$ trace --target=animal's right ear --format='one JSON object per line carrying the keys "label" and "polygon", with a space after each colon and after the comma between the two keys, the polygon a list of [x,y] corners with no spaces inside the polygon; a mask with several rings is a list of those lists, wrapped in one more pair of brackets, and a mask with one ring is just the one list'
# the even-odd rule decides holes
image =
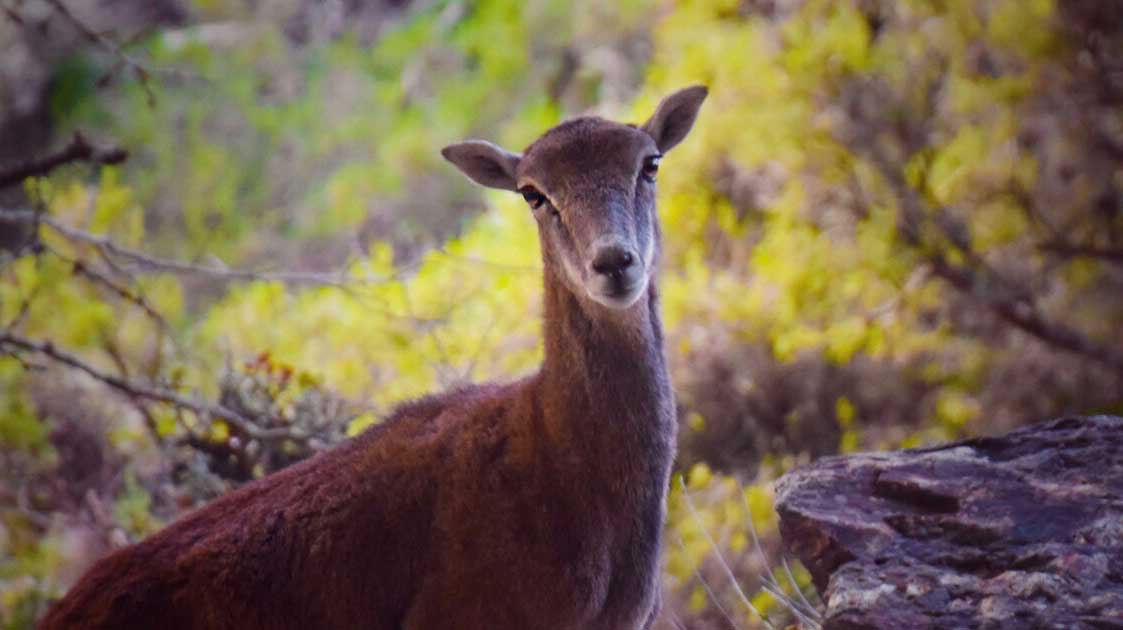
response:
{"label": "animal's right ear", "polygon": [[441,152],[442,156],[453,164],[472,180],[486,187],[517,191],[516,172],[521,156],[489,142],[477,140],[470,140],[464,142],[447,146]]}

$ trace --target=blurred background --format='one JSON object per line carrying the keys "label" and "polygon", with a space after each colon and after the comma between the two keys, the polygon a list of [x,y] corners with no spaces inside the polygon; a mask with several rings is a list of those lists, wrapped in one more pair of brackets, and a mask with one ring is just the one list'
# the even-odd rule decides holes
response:
{"label": "blurred background", "polygon": [[792,467],[832,453],[920,446],[971,435],[992,434],[1067,413],[1123,413],[1123,3],[1113,0],[576,0],[0,0],[0,628],[25,629],[96,559],[243,483],[293,463],[377,423],[400,401],[472,381],[515,378],[540,361],[540,264],[534,223],[518,195],[482,192],[442,160],[439,148],[467,137],[488,138],[517,151],[566,116],[589,113],[641,123],[664,94],[696,82],[712,89],[693,134],[663,162],[659,195],[665,238],[663,305],[681,428],[665,548],[665,628],[813,627],[797,588],[813,598],[801,567],[782,567],[770,482]]}

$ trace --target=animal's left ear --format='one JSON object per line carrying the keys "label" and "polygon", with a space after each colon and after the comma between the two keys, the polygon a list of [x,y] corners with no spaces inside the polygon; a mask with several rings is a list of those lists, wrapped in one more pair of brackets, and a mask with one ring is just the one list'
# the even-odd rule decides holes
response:
{"label": "animal's left ear", "polygon": [[665,153],[682,141],[691,130],[701,105],[708,93],[708,87],[701,85],[696,85],[676,92],[663,99],[653,116],[641,128],[652,137],[661,153]]}

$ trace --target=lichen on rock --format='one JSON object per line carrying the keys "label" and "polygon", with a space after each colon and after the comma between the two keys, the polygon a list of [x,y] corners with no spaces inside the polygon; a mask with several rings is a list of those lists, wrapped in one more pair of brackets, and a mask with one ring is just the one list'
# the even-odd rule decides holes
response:
{"label": "lichen on rock", "polygon": [[1026,629],[1030,628],[1087,629],[1123,628],[1123,417],[1067,417],[995,437],[973,439],[927,449],[830,457],[786,475],[776,485],[784,544],[806,564],[826,604],[823,630],[930,628]]}

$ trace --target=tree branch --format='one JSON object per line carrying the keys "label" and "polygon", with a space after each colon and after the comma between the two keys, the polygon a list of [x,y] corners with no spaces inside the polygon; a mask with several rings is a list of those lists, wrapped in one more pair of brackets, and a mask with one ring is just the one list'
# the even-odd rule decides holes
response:
{"label": "tree branch", "polygon": [[39,215],[29,211],[0,209],[0,219],[19,222],[30,222],[37,220],[69,240],[83,243],[93,246],[116,273],[127,274],[128,270],[115,263],[115,259],[127,261],[141,270],[210,277],[226,281],[259,281],[332,286],[345,290],[351,290],[350,284],[390,282],[396,280],[401,272],[407,271],[412,267],[404,266],[397,273],[385,276],[359,276],[349,275],[344,268],[333,272],[311,272],[287,271],[269,272],[201,265],[153,256],[140,251],[122,246],[107,237],[90,233],[67,225],[45,214]]}
{"label": "tree branch", "polygon": [[135,293],[106,276],[81,260],[74,260],[52,252],[61,259],[71,264],[74,273],[87,278],[91,281],[104,287],[122,299],[135,305],[139,308],[166,333],[170,335],[172,330],[170,325],[164,317],[139,293]]}
{"label": "tree branch", "polygon": [[1115,248],[1103,248],[1094,246],[1073,244],[1059,241],[1041,243],[1037,246],[1039,250],[1065,256],[1100,259],[1117,264],[1123,264],[1123,249]]}
{"label": "tree branch", "polygon": [[[922,252],[937,276],[942,278],[954,288],[985,306],[1009,324],[1058,349],[1094,360],[1123,375],[1123,351],[1112,346],[1100,343],[1059,322],[1047,320],[1035,307],[1030,296],[1009,286],[1000,275],[990,269],[969,244],[950,228],[950,222],[941,219],[947,214],[940,209],[935,212],[924,206],[915,191],[908,185],[899,169],[875,150],[870,157],[897,196],[900,206],[898,231],[906,243]],[[925,252],[921,227],[926,223],[934,224],[974,267],[952,264],[939,252]],[[985,284],[998,287],[998,291],[979,291]]]}
{"label": "tree branch", "polygon": [[981,295],[977,289],[980,284],[979,274],[970,268],[950,264],[940,256],[933,256],[929,258],[934,274],[942,278],[961,292],[975,298],[988,307],[1004,320],[1025,332],[1058,349],[1090,358],[1123,374],[1123,353],[1109,346],[1097,343],[1080,333],[1062,324],[1045,319],[1030,302],[1017,301],[998,296]]}
{"label": "tree branch", "polygon": [[139,81],[148,101],[149,106],[154,106],[156,101],[155,95],[149,82],[151,73],[146,66],[123,51],[120,46],[92,28],[80,19],[60,0],[46,0],[49,5],[69,22],[77,30],[91,42],[101,47],[118,58],[120,64],[130,69]]}
{"label": "tree branch", "polygon": [[262,429],[250,419],[235,411],[219,404],[187,396],[168,390],[154,387],[102,371],[84,361],[76,355],[56,347],[50,341],[42,342],[29,339],[8,331],[0,332],[0,347],[36,354],[68,367],[84,373],[98,381],[130,397],[162,403],[189,410],[200,416],[220,419],[242,431],[251,438],[265,441],[286,439],[305,440],[307,436],[289,428]]}
{"label": "tree branch", "polygon": [[84,161],[96,164],[110,165],[120,163],[127,159],[129,152],[117,146],[98,147],[91,144],[80,132],[76,132],[71,141],[64,149],[52,155],[0,171],[0,189],[19,184],[29,177],[45,175],[62,165],[79,161]]}

